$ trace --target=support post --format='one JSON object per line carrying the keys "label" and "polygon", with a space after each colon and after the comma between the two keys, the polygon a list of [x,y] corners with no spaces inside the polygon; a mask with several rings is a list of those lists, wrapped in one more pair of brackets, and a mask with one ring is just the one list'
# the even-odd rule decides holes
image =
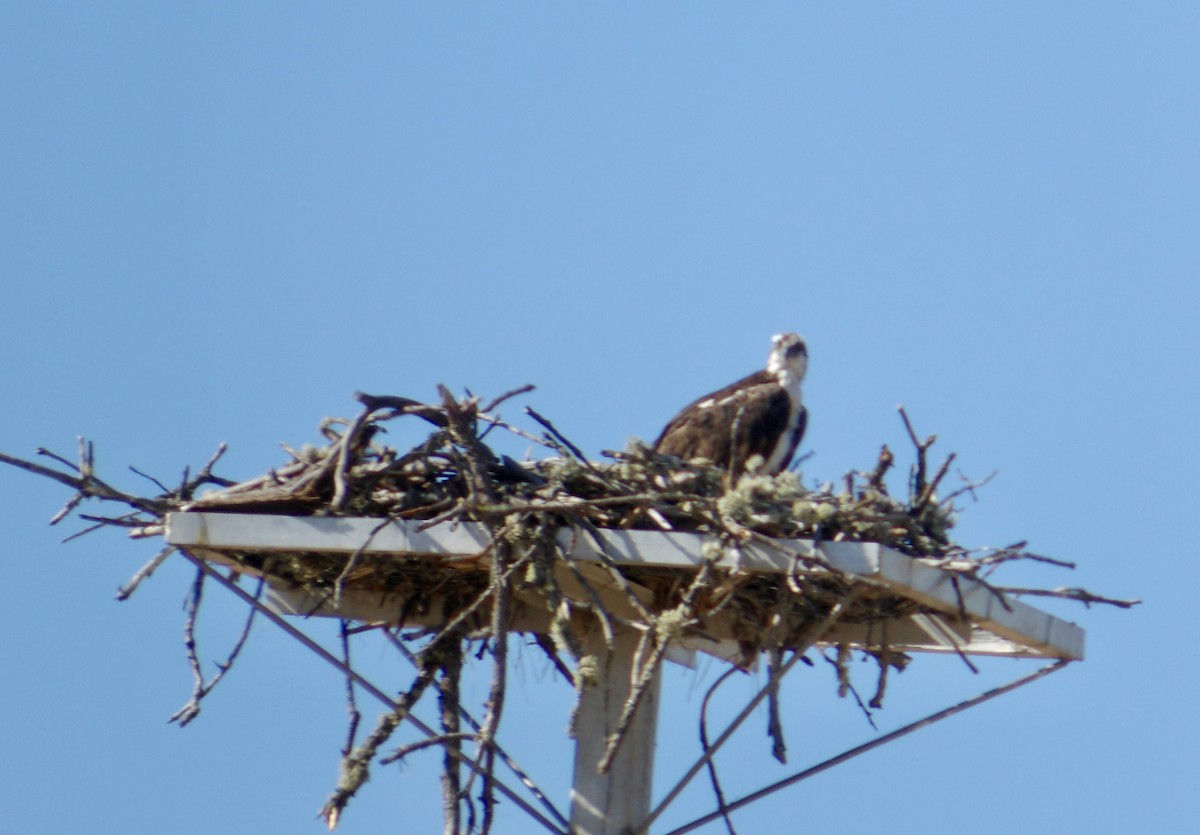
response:
{"label": "support post", "polygon": [[571,835],[644,835],[633,828],[648,817],[651,806],[651,792],[661,671],[657,671],[644,692],[620,748],[607,773],[598,773],[597,768],[611,734],[615,731],[624,706],[631,692],[635,655],[641,634],[634,630],[623,629],[615,632],[612,648],[607,646],[599,630],[588,631],[586,649],[598,663],[598,680],[584,688],[576,718],[576,746],[570,827]]}

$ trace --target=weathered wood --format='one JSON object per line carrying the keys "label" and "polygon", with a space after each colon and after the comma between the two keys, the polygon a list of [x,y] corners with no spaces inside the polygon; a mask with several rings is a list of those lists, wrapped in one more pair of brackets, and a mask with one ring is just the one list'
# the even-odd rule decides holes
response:
{"label": "weathered wood", "polygon": [[612,648],[606,646],[601,631],[594,629],[588,632],[585,647],[596,661],[597,679],[587,684],[582,693],[575,723],[576,745],[570,821],[570,835],[637,835],[633,827],[647,818],[651,807],[651,792],[661,672],[657,671],[644,692],[610,768],[604,773],[599,773],[597,766],[604,754],[610,736],[616,731],[623,708],[631,692],[639,633],[626,629],[615,631]]}

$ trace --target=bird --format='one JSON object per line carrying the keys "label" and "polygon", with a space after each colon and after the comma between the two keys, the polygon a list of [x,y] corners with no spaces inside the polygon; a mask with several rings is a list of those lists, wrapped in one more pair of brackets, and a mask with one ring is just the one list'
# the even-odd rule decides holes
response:
{"label": "bird", "polygon": [[747,376],[719,390],[703,396],[682,409],[666,426],[654,444],[656,452],[688,460],[702,458],[727,471],[734,483],[744,474],[777,474],[787,469],[804,434],[807,422],[807,410],[802,401],[801,384],[807,371],[808,353],[804,340],[797,333],[783,333],[772,336],[772,346],[765,368]]}

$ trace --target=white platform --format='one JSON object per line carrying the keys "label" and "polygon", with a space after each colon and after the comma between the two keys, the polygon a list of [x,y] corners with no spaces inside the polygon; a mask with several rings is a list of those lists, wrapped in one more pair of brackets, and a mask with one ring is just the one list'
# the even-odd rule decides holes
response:
{"label": "white platform", "polygon": [[[1009,597],[1003,602],[982,584],[926,560],[916,559],[875,543],[823,542],[817,550],[809,540],[776,540],[773,548],[755,544],[744,544],[736,558],[741,570],[784,573],[793,569],[793,554],[820,557],[836,569],[910,599],[937,613],[888,621],[886,643],[894,649],[913,652],[941,652],[1082,660],[1084,653],[1084,632],[1080,627]],[[167,515],[166,542],[217,561],[234,562],[222,552],[310,552],[388,554],[442,558],[479,556],[488,548],[489,536],[483,525],[446,523],[419,532],[419,522],[392,521],[379,530],[380,518],[314,517],[188,512]],[[703,545],[712,537],[691,533],[603,530],[605,554],[622,566],[700,566]],[[302,591],[275,587],[275,607],[290,613],[339,616],[368,621],[387,621],[400,607],[376,594],[343,594],[337,608]],[[610,582],[607,573],[596,567],[600,557],[595,540],[570,529],[557,533],[564,555],[577,562],[593,588]],[[842,625],[827,636],[827,643],[847,642],[861,646],[879,645],[882,626]],[[730,641],[696,639],[692,648],[731,658],[737,647]],[[605,605],[628,606],[624,593],[611,588],[601,589]],[[537,629],[538,606],[527,607],[533,621],[526,628]],[[735,556],[727,553],[722,562],[730,565]]]}

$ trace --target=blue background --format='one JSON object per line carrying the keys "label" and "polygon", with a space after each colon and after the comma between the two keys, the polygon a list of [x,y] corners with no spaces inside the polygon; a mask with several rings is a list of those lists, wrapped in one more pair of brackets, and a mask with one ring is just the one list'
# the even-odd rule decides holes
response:
{"label": "blue background", "polygon": [[[285,461],[277,445],[315,442],[321,417],[353,414],[355,389],[433,399],[438,382],[490,396],[529,381],[540,386],[527,400],[591,454],[654,435],[681,404],[762,365],[772,332],[798,329],[811,345],[807,482],[871,466],[881,442],[909,456],[897,403],[974,479],[1000,471],[975,504],[966,498],[957,540],[974,547],[1029,539],[1033,550],[1080,563],[1075,573],[1030,565],[1001,576],[1016,584],[1075,585],[1147,601],[1132,611],[1044,604],[1088,629],[1087,662],[864,757],[737,814],[740,832],[1184,832],[1194,824],[1197,671],[1182,640],[1199,578],[1193,557],[1200,188],[1200,12],[1193,3],[924,4],[419,5],[7,3],[0,12],[0,406],[0,450],[29,457],[42,444],[70,456],[79,433],[96,441],[101,473],[132,492],[154,493],[126,464],[171,481],[229,441],[223,474],[247,479]],[[127,604],[112,594],[157,548],[105,531],[60,547],[63,530],[44,527],[69,491],[9,468],[0,471],[0,556],[6,587],[0,618],[0,816],[12,833],[296,833],[324,831],[314,815],[335,783],[345,706],[339,677],[270,625],[260,623],[243,658],[186,731],[164,723],[191,688],[180,639],[190,568],[171,561]],[[784,702],[792,766],[770,760],[762,710],[721,763],[735,795],[874,736],[821,661],[792,675]],[[570,749],[563,732],[571,699],[536,650],[521,650],[501,736],[558,802],[566,803]],[[339,832],[440,832],[436,754],[376,771]],[[955,657],[923,656],[893,682],[878,721],[884,731],[1033,668],[1030,662],[990,661],[974,676]],[[669,673],[656,783],[663,790],[695,754],[695,709],[718,668]],[[204,605],[201,657],[218,661],[239,629],[244,607],[213,589]],[[381,646],[364,643],[358,659],[387,688],[402,688],[409,674]],[[702,780],[665,817],[676,825],[712,808]],[[532,831],[510,804],[497,832]],[[743,701],[761,682],[761,672],[726,686]],[[468,686],[482,700],[486,674]]]}

